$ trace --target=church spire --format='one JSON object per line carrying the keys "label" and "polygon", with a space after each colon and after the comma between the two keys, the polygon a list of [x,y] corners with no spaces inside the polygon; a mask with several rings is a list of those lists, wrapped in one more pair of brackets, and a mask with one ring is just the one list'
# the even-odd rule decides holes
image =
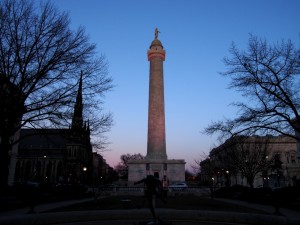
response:
{"label": "church spire", "polygon": [[78,90],[75,104],[74,109],[74,111],[72,121],[72,126],[71,126],[73,130],[81,130],[83,127],[83,118],[82,111],[83,113],[82,95],[82,73],[81,71],[80,77]]}

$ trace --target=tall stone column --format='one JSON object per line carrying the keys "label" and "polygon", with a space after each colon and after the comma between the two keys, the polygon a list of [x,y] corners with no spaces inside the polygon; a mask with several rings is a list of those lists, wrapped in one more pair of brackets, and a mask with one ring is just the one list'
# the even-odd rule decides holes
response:
{"label": "tall stone column", "polygon": [[174,159],[168,160],[166,152],[166,142],[165,119],[164,96],[164,88],[163,65],[165,58],[165,51],[161,43],[158,39],[159,30],[155,29],[155,38],[152,42],[148,51],[148,60],[150,63],[149,86],[148,124],[148,129],[147,152],[145,159],[128,161],[128,185],[133,185],[134,182],[144,178],[148,175],[158,174],[160,179],[166,177],[170,184],[177,182],[181,182],[185,180],[185,161],[182,159]]}
{"label": "tall stone column", "polygon": [[165,59],[165,51],[161,43],[158,39],[158,31],[156,28],[155,33],[155,38],[152,42],[148,51],[148,60],[150,63],[149,90],[148,123],[148,133],[147,152],[146,159],[151,160],[158,161],[167,159],[166,148],[165,122],[164,97],[164,89],[163,66],[163,62]]}

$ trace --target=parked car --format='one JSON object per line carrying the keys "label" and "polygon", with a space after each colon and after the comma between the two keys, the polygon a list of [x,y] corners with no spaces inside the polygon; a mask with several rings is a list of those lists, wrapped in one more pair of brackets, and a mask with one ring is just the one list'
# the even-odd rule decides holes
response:
{"label": "parked car", "polygon": [[99,187],[101,191],[117,191],[119,187],[118,185],[114,184],[106,184],[108,185],[104,185]]}
{"label": "parked car", "polygon": [[188,187],[186,183],[182,182],[180,183],[176,183],[168,186],[168,189],[172,191],[177,190],[183,190],[187,188]]}

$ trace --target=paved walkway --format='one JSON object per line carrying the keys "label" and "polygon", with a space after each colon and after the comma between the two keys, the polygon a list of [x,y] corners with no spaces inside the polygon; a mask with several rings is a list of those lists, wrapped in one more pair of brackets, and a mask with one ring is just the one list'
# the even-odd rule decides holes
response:
{"label": "paved walkway", "polygon": [[[46,212],[53,209],[84,202],[92,200],[91,198],[87,199],[69,201],[39,205],[35,207],[36,214],[27,214],[29,209],[25,208],[4,212],[0,212],[0,225],[19,225],[20,223],[25,225],[30,224],[42,224],[69,225],[73,224],[78,225],[117,225],[125,225],[132,224],[141,225],[151,221],[151,215],[148,209],[113,210],[108,210],[65,212]],[[272,206],[256,204],[246,202],[217,198],[225,202],[237,204],[245,207],[254,208],[266,212],[266,214],[257,214],[213,211],[195,210],[184,210],[162,209],[157,209],[157,213],[163,221],[167,221],[174,225],[188,224],[219,225],[231,225],[235,224],[252,225],[262,224],[279,225],[300,225],[300,212],[291,210],[284,208],[280,209],[281,216],[273,214],[275,210]]]}
{"label": "paved walkway", "polygon": [[[49,211],[55,209],[72,205],[76,204],[81,203],[87,202],[93,200],[93,198],[85,198],[83,199],[73,200],[57,202],[50,203],[40,204],[34,207],[34,210],[36,214],[37,214]],[[28,214],[29,210],[29,207],[24,207],[26,208],[22,208],[8,211],[4,211],[0,212],[0,218],[3,217],[20,215],[24,215]]]}
{"label": "paved walkway", "polygon": [[[218,200],[239,205],[250,208],[258,209],[269,214],[275,214],[275,209],[273,206],[269,205],[258,204],[244,201],[240,201],[228,199],[219,199],[218,197]],[[283,216],[289,218],[297,219],[300,220],[300,212],[295,210],[293,210],[286,208],[280,208],[279,211],[282,217]]]}

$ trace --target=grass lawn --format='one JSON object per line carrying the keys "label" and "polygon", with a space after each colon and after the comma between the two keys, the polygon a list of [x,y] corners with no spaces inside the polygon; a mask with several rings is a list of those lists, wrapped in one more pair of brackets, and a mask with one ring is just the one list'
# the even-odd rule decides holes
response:
{"label": "grass lawn", "polygon": [[[168,197],[166,204],[162,202],[158,199],[156,199],[156,208],[182,209],[183,210],[198,210],[221,211],[225,211],[247,213],[252,213],[267,214],[262,211],[233,204],[220,201],[221,200],[207,198],[191,195],[179,195],[177,196],[172,196]],[[146,198],[142,196],[110,196],[102,198],[96,201],[92,201],[74,205],[66,207],[53,210],[54,211],[70,211],[93,210],[109,210],[129,208],[134,209],[146,208],[148,207]],[[129,202],[123,200],[131,200]]]}

